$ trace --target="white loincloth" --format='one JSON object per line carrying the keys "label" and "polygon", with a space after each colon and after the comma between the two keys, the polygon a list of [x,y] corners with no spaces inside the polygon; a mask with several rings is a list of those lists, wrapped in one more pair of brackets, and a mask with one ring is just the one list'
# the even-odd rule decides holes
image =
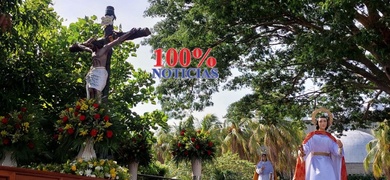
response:
{"label": "white loincloth", "polygon": [[102,91],[104,88],[105,87],[108,76],[108,73],[105,67],[92,67],[86,76],[86,87],[88,92],[88,88],[93,88],[97,90]]}

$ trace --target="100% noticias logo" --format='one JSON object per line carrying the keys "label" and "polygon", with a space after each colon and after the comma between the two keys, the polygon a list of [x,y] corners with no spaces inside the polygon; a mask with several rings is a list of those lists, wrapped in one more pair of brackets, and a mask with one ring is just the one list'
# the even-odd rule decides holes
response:
{"label": "100% noticias logo", "polygon": [[[216,66],[217,62],[215,58],[209,55],[212,49],[213,48],[208,48],[204,56],[201,48],[195,48],[192,52],[187,48],[182,48],[178,53],[176,49],[172,48],[168,49],[165,55],[165,62],[167,67],[163,66],[163,50],[160,48],[154,51],[156,55],[156,63],[153,67],[160,67],[158,68],[152,68],[153,73],[151,77],[156,78],[156,77],[165,79],[170,78],[195,79],[193,78],[202,79],[217,79],[219,76],[217,68],[213,68]],[[192,58],[196,59],[200,59],[195,68],[190,67]],[[201,68],[205,63],[207,67]],[[181,66],[177,67],[178,63]]]}

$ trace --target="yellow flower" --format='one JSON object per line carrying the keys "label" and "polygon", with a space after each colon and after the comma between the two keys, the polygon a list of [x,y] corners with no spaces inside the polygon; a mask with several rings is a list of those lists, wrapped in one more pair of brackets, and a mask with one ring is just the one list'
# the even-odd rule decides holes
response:
{"label": "yellow flower", "polygon": [[26,122],[22,124],[23,128],[24,131],[28,132],[29,124],[29,122]]}
{"label": "yellow flower", "polygon": [[116,173],[115,168],[113,168],[110,170],[110,174],[112,178],[115,178],[116,177]]}
{"label": "yellow flower", "polygon": [[111,177],[114,178],[116,177],[116,174],[111,174]]}
{"label": "yellow flower", "polygon": [[73,127],[72,126],[71,124],[66,124],[64,128],[64,130],[66,130]]}
{"label": "yellow flower", "polygon": [[100,165],[102,166],[105,162],[102,158],[100,161]]}
{"label": "yellow flower", "polygon": [[106,121],[104,127],[107,128],[111,126],[113,124],[111,123],[107,121],[107,123]]}
{"label": "yellow flower", "polygon": [[82,158],[78,158],[78,162],[81,163],[83,162],[83,159]]}
{"label": "yellow flower", "polygon": [[3,137],[7,135],[8,134],[7,131],[3,130],[2,132],[1,130],[1,134]]}
{"label": "yellow flower", "polygon": [[110,173],[111,174],[115,174],[116,170],[115,172],[115,168],[111,168]]}
{"label": "yellow flower", "polygon": [[76,171],[77,170],[76,165],[72,165],[71,168],[71,170]]}
{"label": "yellow flower", "polygon": [[78,133],[82,136],[84,136],[88,134],[88,130],[80,130],[80,133]]}
{"label": "yellow flower", "polygon": [[88,105],[83,103],[81,106],[80,110],[83,110],[84,111],[88,109]]}
{"label": "yellow flower", "polygon": [[69,108],[69,112],[73,112],[73,108]]}
{"label": "yellow flower", "polygon": [[98,142],[103,140],[103,133],[99,133],[97,136],[96,141]]}

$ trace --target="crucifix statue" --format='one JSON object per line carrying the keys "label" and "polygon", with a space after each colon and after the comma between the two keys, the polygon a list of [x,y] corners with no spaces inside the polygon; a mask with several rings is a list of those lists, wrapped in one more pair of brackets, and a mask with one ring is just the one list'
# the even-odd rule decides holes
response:
{"label": "crucifix statue", "polygon": [[[108,101],[109,90],[110,84],[110,73],[111,57],[113,52],[112,47],[121,43],[127,40],[131,40],[142,37],[145,37],[151,34],[150,30],[147,28],[134,28],[127,32],[119,32],[115,31],[113,26],[113,22],[116,18],[114,11],[114,7],[107,5],[105,15],[102,19],[101,25],[104,27],[104,38],[97,39],[91,38],[86,41],[87,42],[73,44],[69,49],[72,52],[79,52],[84,51],[91,52],[92,54],[93,65],[91,69],[86,78],[87,82],[86,84],[87,94],[87,98],[97,98],[100,102],[100,98],[104,102]],[[105,69],[101,70],[103,75],[98,75],[91,74],[92,69],[96,69],[96,67],[105,67]],[[94,78],[99,80],[94,82],[98,82],[98,86],[91,86],[91,83]],[[104,63],[97,66],[95,62]],[[105,83],[100,82],[102,79],[106,79]],[[96,55],[99,55],[99,62],[96,58]]]}

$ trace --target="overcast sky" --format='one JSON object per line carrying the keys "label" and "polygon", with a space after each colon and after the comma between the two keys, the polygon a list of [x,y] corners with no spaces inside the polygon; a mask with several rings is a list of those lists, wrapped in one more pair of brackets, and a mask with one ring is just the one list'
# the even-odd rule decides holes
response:
{"label": "overcast sky", "polygon": [[[107,6],[113,6],[115,10],[116,19],[113,23],[118,26],[122,24],[122,30],[125,31],[129,30],[134,27],[148,27],[153,28],[154,24],[160,20],[147,17],[144,17],[144,12],[149,6],[148,0],[72,0],[53,0],[54,6],[53,4],[54,9],[58,14],[61,17],[65,19],[64,25],[68,25],[69,23],[76,22],[78,18],[82,18],[88,16],[96,15],[99,21],[96,23],[100,23],[100,19],[104,14]],[[214,106],[207,108],[202,112],[193,113],[200,120],[205,114],[212,113],[216,115],[221,119],[226,113],[228,105],[238,100],[247,93],[249,93],[249,90],[244,90],[242,91],[223,91],[214,95],[213,98]],[[149,46],[141,46],[137,51],[137,57],[131,57],[127,60],[137,68],[141,68],[151,73],[155,61],[152,57],[153,53],[153,49]],[[155,109],[161,109],[159,105],[152,105],[149,104],[145,105],[139,105],[132,109],[141,114],[147,111],[151,111]],[[138,44],[144,39],[140,38],[133,41]]]}

